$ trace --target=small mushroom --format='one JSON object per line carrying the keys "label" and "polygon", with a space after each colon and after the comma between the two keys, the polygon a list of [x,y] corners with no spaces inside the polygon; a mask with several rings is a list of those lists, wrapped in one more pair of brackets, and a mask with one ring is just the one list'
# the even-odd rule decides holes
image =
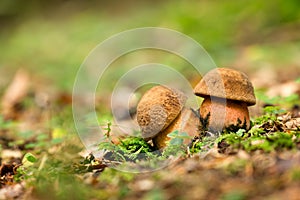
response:
{"label": "small mushroom", "polygon": [[242,128],[249,130],[250,128],[250,120],[248,106],[256,105],[256,99],[254,93],[254,89],[252,84],[244,73],[232,69],[224,68],[217,68],[208,72],[196,86],[194,90],[195,95],[205,98],[200,108],[200,115],[202,128],[207,128],[207,125],[211,131],[223,129],[223,128],[233,130],[233,131]]}
{"label": "small mushroom", "polygon": [[155,86],[146,92],[141,99],[138,104],[137,109],[137,121],[140,127],[142,132],[142,136],[147,139],[147,138],[151,138],[155,137],[158,133],[168,127],[174,119],[178,116],[182,109],[185,103],[186,98],[183,93],[163,86]]}
{"label": "small mushroom", "polygon": [[[155,86],[146,92],[143,96],[138,104],[137,109],[137,121],[141,129],[142,135],[146,140],[153,139],[154,144],[159,148],[165,147],[170,138],[167,135],[175,130],[179,130],[180,128],[186,126],[181,126],[186,118],[188,113],[184,107],[187,97],[180,91],[162,86]],[[192,131],[188,131],[192,134]]]}

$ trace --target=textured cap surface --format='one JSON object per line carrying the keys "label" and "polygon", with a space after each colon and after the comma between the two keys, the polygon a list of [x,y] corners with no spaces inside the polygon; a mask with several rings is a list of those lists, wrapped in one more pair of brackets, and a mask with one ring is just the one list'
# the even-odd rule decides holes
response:
{"label": "textured cap surface", "polygon": [[173,89],[162,86],[155,86],[146,92],[138,104],[137,109],[137,121],[140,127],[142,132],[142,136],[145,138],[152,138],[158,133],[166,128],[179,114],[183,107],[185,103],[187,98],[183,93]]}
{"label": "textured cap surface", "polygon": [[256,99],[254,93],[254,89],[252,84],[244,73],[232,69],[224,68],[217,68],[208,72],[196,86],[193,92],[198,96],[204,97],[208,96],[212,96],[245,102],[248,106],[255,105]]}

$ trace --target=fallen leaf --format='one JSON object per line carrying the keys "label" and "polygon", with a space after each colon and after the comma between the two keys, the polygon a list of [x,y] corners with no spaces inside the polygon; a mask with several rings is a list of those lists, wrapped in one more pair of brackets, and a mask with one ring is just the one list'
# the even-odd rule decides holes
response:
{"label": "fallen leaf", "polygon": [[2,108],[2,113],[5,119],[14,119],[17,117],[19,110],[18,106],[20,102],[22,102],[28,93],[29,89],[30,82],[30,78],[27,72],[22,69],[21,69],[16,72],[16,73],[13,80],[6,90],[3,96],[1,104]]}

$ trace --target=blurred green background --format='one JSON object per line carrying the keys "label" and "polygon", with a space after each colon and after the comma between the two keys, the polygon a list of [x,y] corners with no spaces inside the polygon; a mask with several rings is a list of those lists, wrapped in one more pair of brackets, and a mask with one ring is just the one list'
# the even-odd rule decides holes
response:
{"label": "blurred green background", "polygon": [[[289,69],[300,68],[300,2],[296,0],[285,1],[281,0],[268,1],[252,0],[237,1],[233,0],[219,1],[213,0],[193,1],[174,0],[154,1],[135,1],[131,0],[121,1],[80,1],[56,0],[52,1],[32,0],[25,1],[19,0],[0,0],[0,52],[0,73],[1,77],[0,86],[6,85],[16,70],[21,67],[26,68],[44,81],[60,89],[71,91],[76,72],[85,58],[96,45],[114,34],[133,28],[151,26],[169,28],[184,33],[198,41],[210,54],[218,66],[229,66],[243,69],[243,71],[254,71],[262,67],[268,66]],[[186,63],[169,55],[165,57],[147,52],[142,57],[140,63],[154,61],[173,66],[187,73]],[[121,66],[132,65],[137,58],[129,55],[130,59],[124,59],[113,64]],[[111,79],[116,72],[106,75]],[[122,67],[118,67],[119,72],[122,73]]]}

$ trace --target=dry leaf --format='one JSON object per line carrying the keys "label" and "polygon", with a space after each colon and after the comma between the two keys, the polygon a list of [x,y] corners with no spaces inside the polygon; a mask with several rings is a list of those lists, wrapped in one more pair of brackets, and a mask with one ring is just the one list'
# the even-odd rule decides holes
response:
{"label": "dry leaf", "polygon": [[25,98],[28,93],[30,83],[30,79],[28,73],[22,69],[19,69],[15,75],[13,80],[6,90],[2,99],[1,105],[2,107],[2,113],[5,119],[13,119],[17,117],[18,113],[18,109],[17,107],[20,102]]}

